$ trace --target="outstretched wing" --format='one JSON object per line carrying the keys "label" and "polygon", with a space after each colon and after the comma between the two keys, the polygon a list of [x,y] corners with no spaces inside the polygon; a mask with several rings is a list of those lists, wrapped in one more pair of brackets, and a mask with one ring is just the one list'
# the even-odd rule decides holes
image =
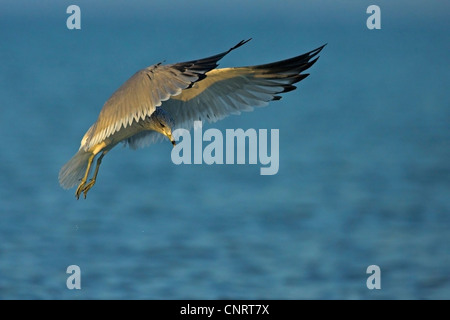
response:
{"label": "outstretched wing", "polygon": [[[317,56],[325,45],[309,52],[290,59],[268,64],[253,66],[233,68],[214,69],[206,73],[206,77],[200,81],[195,82],[191,87],[181,91],[181,93],[173,96],[160,106],[173,117],[176,126],[172,129],[181,128],[191,129],[195,120],[215,122],[231,114],[238,114],[243,111],[251,111],[254,107],[267,105],[269,101],[281,99],[280,93],[291,91],[295,89],[294,84],[306,78],[309,74],[303,72],[312,66],[318,60]],[[143,132],[127,140],[131,148],[146,146],[163,136],[149,132]]]}
{"label": "outstretched wing", "polygon": [[168,100],[171,96],[178,95],[185,89],[192,87],[193,84],[205,78],[205,73],[217,67],[217,62],[227,54],[250,40],[240,42],[235,46],[227,51],[207,58],[168,65],[156,64],[141,70],[136,73],[129,79],[107,100],[102,109],[97,120],[82,139],[81,149],[87,150],[103,141],[122,128],[126,128],[135,121],[139,121],[150,115],[155,111],[156,107],[161,106],[162,102]]}
{"label": "outstretched wing", "polygon": [[195,120],[206,120],[210,122],[215,122],[231,114],[238,114],[242,111],[251,111],[254,107],[267,105],[269,101],[281,99],[278,94],[294,90],[294,84],[306,78],[309,74],[302,72],[308,69],[317,61],[318,57],[314,58],[323,48],[323,46],[310,52],[290,59],[269,64],[254,66],[234,68],[215,69],[206,73],[206,78],[196,83],[192,87],[181,92],[162,104],[162,108],[171,114],[176,123],[176,127],[190,128]]}

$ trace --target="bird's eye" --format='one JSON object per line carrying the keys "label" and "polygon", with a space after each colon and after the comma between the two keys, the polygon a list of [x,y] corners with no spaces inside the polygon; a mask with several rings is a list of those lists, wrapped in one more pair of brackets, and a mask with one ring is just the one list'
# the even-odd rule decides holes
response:
{"label": "bird's eye", "polygon": [[160,122],[161,127],[164,128],[166,126],[164,124]]}

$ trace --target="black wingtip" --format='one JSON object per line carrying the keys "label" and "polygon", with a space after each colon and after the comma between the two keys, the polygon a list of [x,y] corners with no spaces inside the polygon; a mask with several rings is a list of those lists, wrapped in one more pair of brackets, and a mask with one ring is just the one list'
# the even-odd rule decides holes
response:
{"label": "black wingtip", "polygon": [[240,42],[233,47],[229,49],[227,53],[228,53],[240,47],[245,44],[251,40],[252,40],[252,38],[248,38],[250,39],[240,41]]}
{"label": "black wingtip", "polygon": [[325,43],[325,44],[309,52],[308,53],[308,54],[310,57],[311,58],[315,56],[321,52],[322,50],[328,43]]}

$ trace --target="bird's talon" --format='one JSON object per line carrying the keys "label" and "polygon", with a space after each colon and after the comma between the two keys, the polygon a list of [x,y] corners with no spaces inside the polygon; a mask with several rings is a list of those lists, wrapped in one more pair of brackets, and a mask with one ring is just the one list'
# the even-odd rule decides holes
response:
{"label": "bird's talon", "polygon": [[82,182],[78,187],[75,194],[77,200],[79,200],[80,195],[83,191],[85,187],[85,182]]}
{"label": "bird's talon", "polygon": [[81,191],[82,192],[84,193],[84,199],[86,199],[87,193],[94,185],[96,181],[93,179],[91,179],[89,183],[85,185]]}

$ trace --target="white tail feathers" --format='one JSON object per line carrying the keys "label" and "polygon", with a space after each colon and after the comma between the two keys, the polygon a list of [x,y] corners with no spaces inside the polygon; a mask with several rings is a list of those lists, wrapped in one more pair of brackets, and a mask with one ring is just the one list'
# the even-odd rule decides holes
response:
{"label": "white tail feathers", "polygon": [[59,173],[59,182],[61,186],[65,189],[69,189],[75,186],[82,179],[85,174],[90,156],[92,156],[92,152],[87,152],[82,148],[63,166]]}

